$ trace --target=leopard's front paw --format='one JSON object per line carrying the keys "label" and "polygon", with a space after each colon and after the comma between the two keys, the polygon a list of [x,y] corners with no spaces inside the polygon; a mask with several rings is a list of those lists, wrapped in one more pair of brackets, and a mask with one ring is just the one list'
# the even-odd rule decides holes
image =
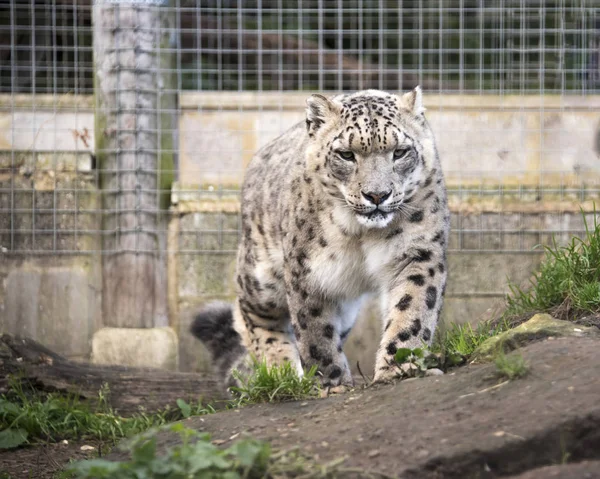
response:
{"label": "leopard's front paw", "polygon": [[319,372],[317,374],[320,379],[321,384],[323,388],[341,388],[346,387],[350,388],[354,387],[354,380],[347,364],[342,365],[331,365],[327,367],[323,367],[319,368]]}
{"label": "leopard's front paw", "polygon": [[337,385],[339,386],[328,387],[321,388],[320,395],[321,398],[326,398],[333,395],[337,395],[344,394],[350,391],[354,390],[354,386],[350,385]]}
{"label": "leopard's front paw", "polygon": [[386,365],[377,366],[376,369],[373,381],[373,383],[391,383],[396,381],[402,377],[402,372],[400,368],[393,364],[384,364]]}

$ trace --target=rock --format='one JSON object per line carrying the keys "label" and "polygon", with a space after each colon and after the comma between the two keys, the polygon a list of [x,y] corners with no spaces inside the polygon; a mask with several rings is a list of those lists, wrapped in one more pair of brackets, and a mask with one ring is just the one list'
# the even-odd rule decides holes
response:
{"label": "rock", "polygon": [[482,362],[492,359],[501,349],[506,353],[530,343],[538,340],[559,337],[579,337],[600,338],[600,330],[595,327],[586,327],[578,325],[568,321],[559,320],[554,318],[548,314],[536,314],[529,320],[510,330],[488,339],[481,344],[475,351],[472,356],[472,360],[476,362]]}
{"label": "rock", "polygon": [[427,370],[426,369],[425,376],[439,376],[444,375],[444,372],[441,370],[437,368],[432,368]]}
{"label": "rock", "polygon": [[574,464],[560,464],[548,466],[531,470],[517,476],[510,476],[514,479],[595,479],[600,479],[600,461],[584,461]]}

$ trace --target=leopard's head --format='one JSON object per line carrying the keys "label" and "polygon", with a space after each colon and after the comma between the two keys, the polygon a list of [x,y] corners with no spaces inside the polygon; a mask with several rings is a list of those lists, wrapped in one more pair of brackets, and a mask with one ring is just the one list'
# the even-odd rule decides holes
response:
{"label": "leopard's head", "polygon": [[368,228],[385,228],[396,215],[408,211],[411,198],[415,195],[437,158],[433,135],[424,117],[421,88],[417,88],[401,96],[374,90],[363,91],[348,95],[342,95],[329,99],[320,95],[313,95],[307,100],[306,123],[310,142],[307,152],[307,167],[320,176],[321,184],[328,193],[349,208],[358,224]]}

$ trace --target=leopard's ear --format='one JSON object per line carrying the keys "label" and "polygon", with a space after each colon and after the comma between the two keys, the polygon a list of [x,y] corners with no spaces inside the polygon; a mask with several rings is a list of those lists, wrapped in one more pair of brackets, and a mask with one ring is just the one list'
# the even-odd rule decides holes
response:
{"label": "leopard's ear", "polygon": [[309,136],[313,136],[325,122],[335,117],[338,111],[336,105],[324,96],[317,94],[313,94],[306,101],[307,106],[306,111],[306,125]]}
{"label": "leopard's ear", "polygon": [[426,110],[422,102],[422,91],[420,86],[416,86],[413,90],[409,92],[404,94],[401,98],[403,106],[408,110],[415,116],[423,116]]}

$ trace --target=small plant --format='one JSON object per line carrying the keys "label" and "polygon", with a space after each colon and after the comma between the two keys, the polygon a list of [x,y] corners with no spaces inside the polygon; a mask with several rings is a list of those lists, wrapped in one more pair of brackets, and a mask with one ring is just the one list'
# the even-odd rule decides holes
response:
{"label": "small plant", "polygon": [[[104,459],[94,459],[77,462],[68,468],[64,473],[73,475],[77,479],[97,479],[101,478],[122,479],[153,478],[178,479],[197,478],[226,479],[266,477],[271,452],[269,444],[252,439],[244,439],[223,450],[211,443],[209,435],[187,428],[179,422],[171,425],[155,428],[139,436],[121,448],[130,451],[130,460],[115,463]],[[164,455],[157,455],[157,433],[165,430],[178,434],[181,440],[181,444],[168,448]]]}
{"label": "small plant", "polygon": [[[130,453],[130,459],[118,463],[102,459],[92,459],[75,463],[62,473],[62,477],[72,479],[134,479],[145,478],[182,479],[248,479],[296,477],[310,479],[330,479],[352,475],[361,477],[386,478],[390,477],[377,473],[371,473],[360,469],[342,467],[345,458],[335,459],[328,463],[319,464],[300,452],[299,448],[273,452],[268,443],[251,438],[240,439],[227,448],[220,448],[211,443],[209,435],[187,428],[180,423],[176,423],[151,430],[118,447]],[[163,431],[168,431],[179,436],[181,444],[166,449],[163,454],[157,454],[157,435]]]}
{"label": "small plant", "polygon": [[518,354],[505,355],[504,352],[499,352],[495,359],[496,371],[498,376],[511,380],[523,377],[528,373],[529,368],[522,356]]}
{"label": "small plant", "polygon": [[561,434],[560,440],[561,454],[560,464],[568,464],[570,459],[571,459],[572,454],[568,451],[568,449],[564,436]]}
{"label": "small plant", "polygon": [[199,404],[191,405],[179,399],[177,409],[168,408],[158,413],[149,414],[142,411],[129,418],[120,417],[108,406],[107,397],[109,392],[106,385],[100,390],[96,401],[82,401],[77,395],[63,395],[56,393],[42,394],[18,380],[11,380],[10,391],[0,397],[0,449],[16,447],[27,442],[46,441],[56,442],[63,439],[93,438],[102,441],[115,441],[124,437],[129,437],[153,427],[186,417],[214,412],[211,407],[206,408]]}
{"label": "small plant", "polygon": [[559,247],[554,239],[551,246],[544,247],[546,254],[539,271],[534,276],[528,289],[524,289],[514,284],[509,285],[511,292],[507,298],[507,305],[506,316],[517,316],[532,312],[550,312],[554,315],[567,319],[582,313],[600,313],[600,226],[597,221],[594,207],[594,221],[593,228],[589,227],[585,215],[582,211],[585,228],[585,234],[583,238],[573,237],[567,246]]}
{"label": "small plant", "polygon": [[260,361],[253,359],[253,369],[251,374],[247,376],[235,371],[233,376],[239,381],[240,386],[230,388],[238,397],[237,405],[264,402],[275,402],[305,399],[319,395],[319,384],[316,375],[317,369],[315,365],[300,378],[298,374],[290,362],[286,362],[281,366],[268,366],[266,360]]}
{"label": "small plant", "polygon": [[427,369],[438,368],[441,366],[441,359],[440,355],[433,352],[426,348],[416,348],[412,349],[408,348],[398,348],[394,357],[402,377],[420,377],[425,376]]}

